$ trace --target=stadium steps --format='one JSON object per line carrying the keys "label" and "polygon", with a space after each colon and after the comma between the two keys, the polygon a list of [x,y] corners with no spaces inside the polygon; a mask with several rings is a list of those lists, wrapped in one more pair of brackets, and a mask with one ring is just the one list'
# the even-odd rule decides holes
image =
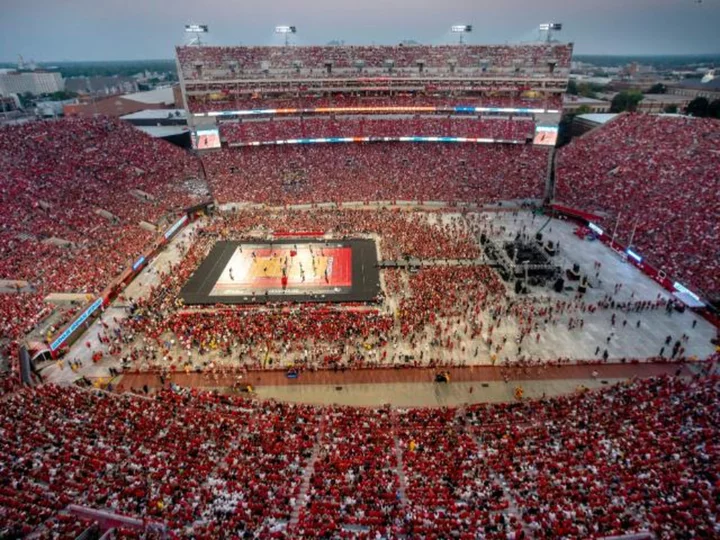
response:
{"label": "stadium steps", "polygon": [[119,224],[121,220],[118,216],[104,209],[100,208],[97,208],[93,211],[97,214],[113,224]]}
{"label": "stadium steps", "polygon": [[392,429],[393,434],[394,448],[396,459],[396,471],[399,481],[399,487],[398,494],[400,502],[405,508],[408,504],[407,491],[407,482],[404,469],[402,454],[402,450],[398,436],[398,417],[397,410],[393,408],[391,411]]}
{"label": "stadium steps", "polygon": [[555,184],[556,160],[556,152],[555,148],[552,148],[548,155],[548,163],[545,187],[545,191],[544,195],[546,200],[554,200]]}
{"label": "stadium steps", "polygon": [[16,238],[22,241],[36,241],[38,240],[36,236],[28,233],[23,232],[19,232],[21,233],[16,234]]}
{"label": "stadium steps", "polygon": [[319,456],[322,441],[325,434],[326,422],[326,418],[323,416],[312,453],[302,473],[302,480],[300,488],[288,525],[288,530],[294,530],[297,526],[299,522],[300,512],[305,505],[310,485],[310,481],[315,469],[315,464]]}
{"label": "stadium steps", "polygon": [[[518,507],[515,498],[508,489],[505,479],[493,469],[489,467],[489,477],[491,481],[501,487],[503,491],[503,498],[507,503],[506,508],[498,513],[503,514],[508,521],[514,516],[522,525],[525,535],[529,538],[534,537],[531,529],[522,521],[520,509]],[[461,405],[456,412],[455,420],[458,425],[457,431],[464,431],[475,443],[479,451],[483,446],[473,431],[469,429],[466,422],[458,422],[461,417],[464,419],[466,410],[465,405]]]}

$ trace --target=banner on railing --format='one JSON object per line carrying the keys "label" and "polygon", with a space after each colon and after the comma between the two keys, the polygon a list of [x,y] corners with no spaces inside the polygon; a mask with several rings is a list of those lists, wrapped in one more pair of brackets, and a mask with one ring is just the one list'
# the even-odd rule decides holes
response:
{"label": "banner on railing", "polygon": [[50,348],[53,352],[57,350],[93,313],[102,306],[103,300],[102,298],[98,298],[61,334],[50,344]]}
{"label": "banner on railing", "polygon": [[364,106],[357,107],[328,107],[306,108],[283,108],[215,111],[194,114],[199,117],[225,117],[271,115],[294,114],[331,114],[354,113],[430,113],[434,112],[443,113],[465,113],[469,114],[478,113],[527,114],[557,114],[561,110],[554,109],[515,107],[486,107],[464,106],[446,107],[424,106]]}
{"label": "banner on railing", "polygon": [[133,271],[137,271],[144,263],[146,259],[144,258],[146,257],[142,256],[134,263],[133,262],[132,269]]}
{"label": "banner on railing", "polygon": [[376,136],[367,136],[363,137],[344,137],[312,138],[292,139],[269,141],[256,141],[236,143],[229,143],[229,147],[237,147],[275,145],[329,144],[346,143],[375,143],[384,142],[453,143],[465,143],[488,144],[500,143],[505,144],[525,144],[525,140],[514,140],[483,138],[455,137],[427,136],[378,137]]}
{"label": "banner on railing", "polygon": [[185,215],[181,218],[167,230],[164,234],[164,238],[167,240],[171,238],[177,231],[181,227],[188,222],[189,216]]}

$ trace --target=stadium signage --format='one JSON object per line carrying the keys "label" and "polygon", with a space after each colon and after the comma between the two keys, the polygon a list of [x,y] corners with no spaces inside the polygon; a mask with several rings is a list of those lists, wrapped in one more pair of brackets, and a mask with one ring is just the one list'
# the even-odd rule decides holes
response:
{"label": "stadium signage", "polygon": [[638,263],[642,263],[642,257],[630,249],[629,248],[626,250],[626,254]]}
{"label": "stadium signage", "polygon": [[144,258],[146,257],[142,256],[132,265],[132,270],[135,271],[139,269],[144,263],[146,259]]}
{"label": "stadium signage", "polygon": [[100,308],[103,302],[103,298],[98,298],[57,338],[51,343],[50,348],[53,352],[59,348],[79,327],[82,324],[99,308]]}
{"label": "stadium signage", "polygon": [[173,225],[164,233],[164,237],[167,241],[174,233],[188,221],[187,214],[180,219]]}
{"label": "stadium signage", "polygon": [[603,229],[591,222],[589,222],[588,225],[589,228],[598,235],[602,236],[604,233]]}
{"label": "stadium signage", "polygon": [[231,147],[281,145],[339,143],[359,143],[390,142],[429,142],[452,143],[467,143],[490,144],[495,143],[518,144],[524,144],[525,141],[483,138],[421,136],[404,136],[402,137],[344,137],[322,138],[293,139],[270,141],[255,141],[240,143],[229,143],[230,148]]}
{"label": "stadium signage", "polygon": [[699,296],[688,289],[685,286],[678,282],[675,282],[673,286],[674,289],[678,292],[686,294],[697,301],[700,302],[700,300]]}
{"label": "stadium signage", "polygon": [[554,114],[561,112],[559,110],[534,108],[513,108],[461,106],[453,107],[434,107],[422,106],[414,107],[410,106],[396,107],[387,107],[328,107],[303,109],[299,108],[277,109],[260,109],[217,111],[194,114],[198,117],[224,117],[243,116],[289,114],[334,113],[367,112],[440,112],[473,113],[487,112],[492,113],[537,114],[547,113]]}

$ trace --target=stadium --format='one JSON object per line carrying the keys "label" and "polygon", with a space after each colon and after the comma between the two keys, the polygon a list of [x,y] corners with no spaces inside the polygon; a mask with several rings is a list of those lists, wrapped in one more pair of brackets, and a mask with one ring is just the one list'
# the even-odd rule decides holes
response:
{"label": "stadium", "polygon": [[625,114],[557,149],[556,144],[574,45],[549,41],[522,45],[226,46],[186,45],[175,48],[182,97],[194,135],[192,152],[149,137],[121,120],[102,117],[40,121],[0,128],[0,312],[3,410],[0,416],[0,538],[717,538],[719,489],[717,334],[720,291],[719,121],[675,115]]}

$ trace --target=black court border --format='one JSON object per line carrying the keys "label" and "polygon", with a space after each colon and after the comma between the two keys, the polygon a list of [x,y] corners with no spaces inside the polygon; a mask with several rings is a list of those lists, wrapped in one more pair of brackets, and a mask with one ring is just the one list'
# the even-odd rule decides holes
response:
{"label": "black court border", "polygon": [[351,248],[352,287],[343,287],[341,292],[327,295],[319,294],[277,294],[269,295],[261,294],[242,296],[238,295],[224,296],[209,296],[212,290],[230,259],[238,246],[249,244],[287,245],[302,244],[314,244],[321,246],[327,244],[324,240],[300,238],[290,238],[273,240],[217,241],[204,260],[181,289],[180,296],[186,305],[245,304],[260,304],[282,302],[375,302],[380,291],[380,284],[376,245],[374,240],[366,239],[351,239],[331,240],[327,243]]}

